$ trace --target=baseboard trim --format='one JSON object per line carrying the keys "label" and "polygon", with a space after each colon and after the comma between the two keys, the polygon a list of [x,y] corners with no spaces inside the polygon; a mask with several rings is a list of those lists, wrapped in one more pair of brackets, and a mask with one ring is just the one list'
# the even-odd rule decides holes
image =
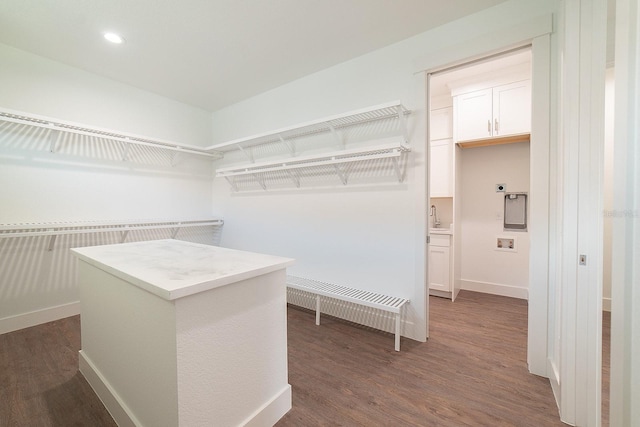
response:
{"label": "baseboard trim", "polygon": [[47,308],[0,319],[0,334],[7,333],[53,321],[80,314],[80,303],[78,301],[70,303]]}
{"label": "baseboard trim", "polygon": [[558,409],[560,409],[560,388],[559,373],[555,365],[551,359],[547,358],[547,375],[549,379],[552,390]]}
{"label": "baseboard trim", "polygon": [[528,289],[524,288],[507,285],[493,283],[472,281],[470,280],[460,280],[460,289],[478,292],[503,296],[521,299],[528,300]]}
{"label": "baseboard trim", "polygon": [[271,426],[276,424],[292,407],[292,399],[291,386],[288,384],[268,402],[267,402],[253,414],[240,424],[241,426],[250,427]]}
{"label": "baseboard trim", "polygon": [[[114,420],[119,427],[138,427],[142,426],[127,406],[102,375],[89,358],[81,349],[79,352],[79,370],[85,378]],[[239,425],[249,427],[255,427],[271,425],[275,425],[292,407],[292,394],[291,387],[288,383],[287,385]]]}
{"label": "baseboard trim", "polygon": [[119,427],[137,427],[142,425],[131,412],[126,405],[102,375],[89,358],[81,349],[79,352],[79,370],[85,378],[114,420]]}

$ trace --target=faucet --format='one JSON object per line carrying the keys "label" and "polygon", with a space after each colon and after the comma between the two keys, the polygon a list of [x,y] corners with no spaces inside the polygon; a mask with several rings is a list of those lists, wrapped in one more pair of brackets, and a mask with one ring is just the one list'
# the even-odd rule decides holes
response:
{"label": "faucet", "polygon": [[433,222],[433,228],[438,228],[441,224],[439,219],[437,215],[437,210],[435,205],[431,205],[430,213],[431,214],[429,215],[434,217]]}

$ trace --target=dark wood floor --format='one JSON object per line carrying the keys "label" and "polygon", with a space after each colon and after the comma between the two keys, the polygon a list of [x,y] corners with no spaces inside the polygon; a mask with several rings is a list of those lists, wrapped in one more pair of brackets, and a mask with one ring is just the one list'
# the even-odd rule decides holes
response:
{"label": "dark wood floor", "polygon": [[[294,307],[289,307],[289,381],[293,389],[293,409],[276,425],[285,426],[548,426],[561,425],[548,380],[529,374],[526,365],[527,306],[525,301],[463,291],[455,303],[431,296],[431,338],[426,344],[403,339],[401,352],[393,351],[393,335],[353,325],[325,316],[321,326],[314,325],[314,314]],[[80,334],[79,316],[76,316],[0,336],[0,426],[115,426],[110,417],[77,369]]]}

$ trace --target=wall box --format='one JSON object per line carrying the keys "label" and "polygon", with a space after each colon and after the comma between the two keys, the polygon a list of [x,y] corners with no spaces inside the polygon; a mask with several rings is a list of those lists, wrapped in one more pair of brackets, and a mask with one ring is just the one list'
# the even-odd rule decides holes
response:
{"label": "wall box", "polygon": [[504,230],[527,231],[527,193],[506,193],[504,197]]}
{"label": "wall box", "polygon": [[513,252],[517,252],[517,240],[515,236],[496,236],[495,250],[498,251]]}

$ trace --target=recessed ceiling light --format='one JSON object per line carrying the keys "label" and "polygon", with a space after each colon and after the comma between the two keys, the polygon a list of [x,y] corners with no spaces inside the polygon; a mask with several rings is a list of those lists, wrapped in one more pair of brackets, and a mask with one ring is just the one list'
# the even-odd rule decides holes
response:
{"label": "recessed ceiling light", "polygon": [[120,44],[124,42],[124,39],[119,35],[115,33],[109,32],[104,34],[104,38],[110,42],[117,44]]}

